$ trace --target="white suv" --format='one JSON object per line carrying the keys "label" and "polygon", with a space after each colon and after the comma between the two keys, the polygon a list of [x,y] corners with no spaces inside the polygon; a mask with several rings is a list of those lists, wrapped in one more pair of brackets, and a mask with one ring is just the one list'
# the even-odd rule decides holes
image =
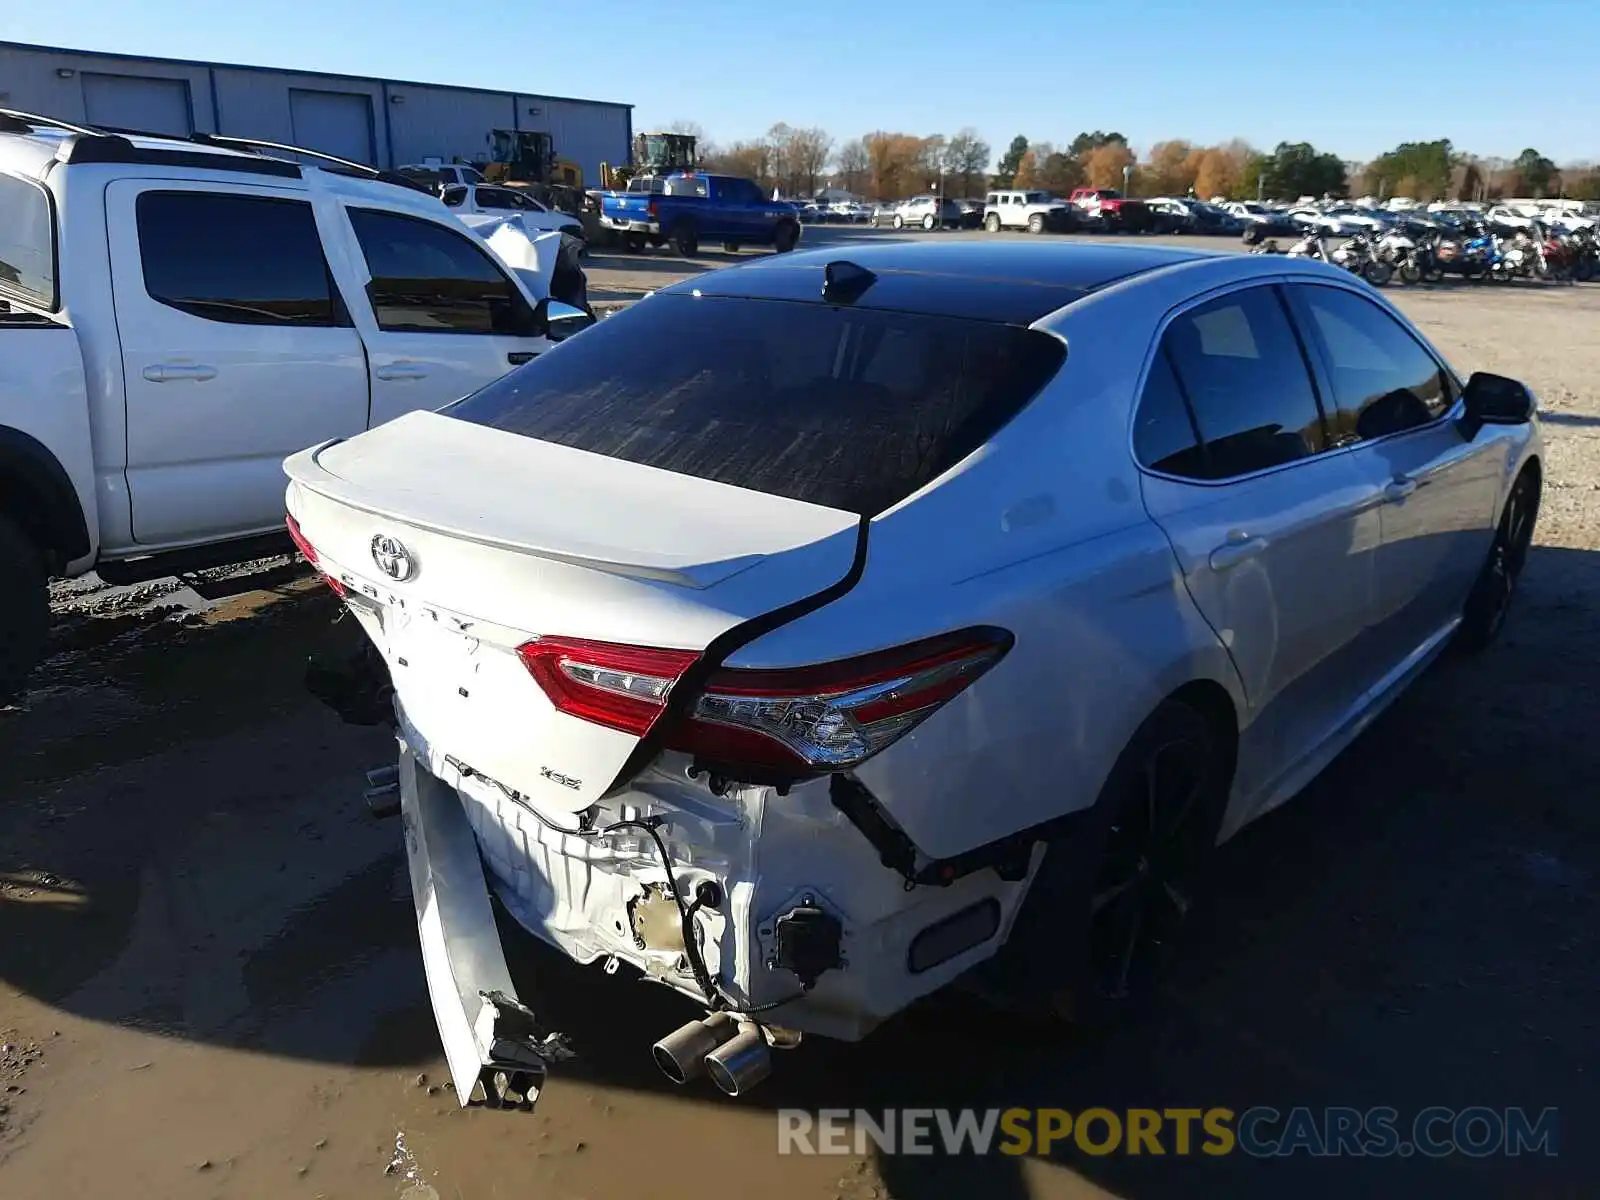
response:
{"label": "white suv", "polygon": [[1004,228],[1020,228],[1036,234],[1048,232],[1063,232],[1075,225],[1075,216],[1071,205],[1045,191],[1006,190],[990,192],[986,198],[984,228],[990,232],[998,232]]}

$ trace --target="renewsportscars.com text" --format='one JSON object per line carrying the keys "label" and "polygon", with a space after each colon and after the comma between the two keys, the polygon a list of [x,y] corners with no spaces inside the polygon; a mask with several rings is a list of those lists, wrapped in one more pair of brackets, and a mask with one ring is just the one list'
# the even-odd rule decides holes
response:
{"label": "renewsportscars.com text", "polygon": [[1559,1113],[1554,1108],[1426,1107],[1406,1116],[1391,1107],[1279,1108],[1256,1106],[1241,1110],[1222,1107],[1167,1108],[999,1109],[778,1110],[778,1153],[863,1156],[871,1150],[889,1154],[1020,1155],[1064,1154],[1155,1156],[1347,1157],[1556,1156]]}

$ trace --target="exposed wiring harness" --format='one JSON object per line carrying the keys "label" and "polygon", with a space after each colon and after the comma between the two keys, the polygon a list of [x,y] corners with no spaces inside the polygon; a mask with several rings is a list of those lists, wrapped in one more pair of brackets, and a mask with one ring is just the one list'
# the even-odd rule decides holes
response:
{"label": "exposed wiring harness", "polygon": [[447,756],[445,761],[464,777],[478,779],[493,786],[552,832],[591,839],[607,838],[628,830],[642,830],[649,836],[659,856],[673,901],[678,909],[686,958],[706,1004],[713,1011],[726,1011],[734,1015],[752,1015],[776,1009],[803,997],[809,989],[803,987],[793,995],[756,1005],[742,1005],[728,996],[713,978],[706,964],[696,931],[694,917],[702,908],[716,903],[713,893],[702,886],[695,898],[686,899],[673,869],[670,854],[658,828],[666,821],[660,816],[620,821],[598,829],[592,828],[582,818],[578,829],[569,829],[550,820],[536,810],[521,794],[453,757]]}

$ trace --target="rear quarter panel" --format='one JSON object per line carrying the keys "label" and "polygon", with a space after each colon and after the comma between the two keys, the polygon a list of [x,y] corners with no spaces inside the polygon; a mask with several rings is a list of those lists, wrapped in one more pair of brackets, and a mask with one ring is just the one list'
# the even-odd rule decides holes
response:
{"label": "rear quarter panel", "polygon": [[[91,548],[97,543],[97,525],[89,399],[81,354],[74,330],[64,324],[0,326],[0,444],[0,463],[7,451],[32,454],[46,451],[66,473],[83,514]],[[93,555],[66,565],[69,574],[89,567]]]}
{"label": "rear quarter panel", "polygon": [[866,573],[849,595],[757,641],[729,660],[732,665],[781,666],[843,657],[974,624],[994,624],[1012,631],[1017,643],[1001,663],[909,735],[860,767],[856,774],[925,854],[946,857],[1093,804],[1113,763],[1135,729],[1164,697],[1192,679],[1215,679],[1239,702],[1240,692],[1224,649],[1192,606],[1167,539],[1147,516],[1128,446],[1130,407],[1140,365],[1161,309],[1110,294],[1085,302],[1055,326],[1070,348],[1057,379],[993,440],[927,489],[872,521]]}

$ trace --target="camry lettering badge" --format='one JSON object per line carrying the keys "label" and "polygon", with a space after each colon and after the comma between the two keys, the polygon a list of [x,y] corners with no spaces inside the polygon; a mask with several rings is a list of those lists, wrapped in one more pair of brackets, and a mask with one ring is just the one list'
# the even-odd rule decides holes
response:
{"label": "camry lettering badge", "polygon": [[397,539],[380,533],[371,540],[371,556],[378,567],[385,575],[398,582],[405,582],[416,574],[416,562],[406,547]]}

